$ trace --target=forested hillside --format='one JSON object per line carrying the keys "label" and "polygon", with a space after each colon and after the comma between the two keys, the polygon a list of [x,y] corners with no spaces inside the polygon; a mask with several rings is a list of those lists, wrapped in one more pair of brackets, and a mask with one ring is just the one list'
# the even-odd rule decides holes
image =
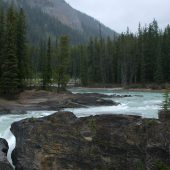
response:
{"label": "forested hillside", "polygon": [[2,0],[3,5],[7,7],[13,4],[17,9],[22,8],[25,12],[28,29],[27,32],[29,40],[33,43],[38,43],[45,40],[50,36],[52,37],[52,41],[54,42],[56,37],[59,38],[61,35],[66,34],[70,37],[70,42],[76,44],[86,42],[91,37],[100,36],[101,33],[104,38],[109,36],[113,38],[118,35],[116,32],[105,26],[98,21],[93,18],[74,9],[63,0],[31,0],[27,1],[19,0]]}
{"label": "forested hillside", "polygon": [[[16,94],[21,91],[27,88],[35,88],[49,90],[56,85],[58,91],[65,90],[66,86],[70,79],[79,80],[81,86],[87,86],[99,85],[103,86],[110,85],[112,86],[116,84],[124,86],[136,84],[144,86],[151,83],[160,85],[161,84],[170,83],[170,50],[169,46],[170,42],[170,26],[168,25],[163,32],[159,29],[158,24],[155,20],[146,27],[139,26],[138,34],[134,34],[127,30],[127,32],[114,39],[110,38],[104,39],[102,36],[90,39],[89,42],[77,45],[70,43],[70,39],[68,36],[64,35],[58,38],[49,36],[45,41],[41,41],[38,45],[33,44],[32,41],[28,41],[26,35],[27,29],[26,16],[22,8],[16,11],[12,6],[6,10],[0,9],[0,88],[1,94],[6,95]],[[54,43],[51,39],[52,38],[56,40]]]}

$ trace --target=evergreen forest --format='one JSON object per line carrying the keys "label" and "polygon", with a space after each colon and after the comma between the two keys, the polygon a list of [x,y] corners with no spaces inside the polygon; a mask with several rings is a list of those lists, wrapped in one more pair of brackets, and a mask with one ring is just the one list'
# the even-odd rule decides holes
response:
{"label": "evergreen forest", "polygon": [[124,87],[131,85],[136,85],[144,87],[148,84],[161,85],[170,82],[170,28],[169,24],[164,30],[160,30],[156,20],[143,28],[139,23],[138,34],[131,33],[129,29],[117,37],[113,37],[103,38],[101,33],[100,38],[92,37],[87,41],[77,45],[70,43],[70,38],[66,35],[61,36],[60,38],[48,37],[48,39],[33,44],[28,40],[26,16],[22,9],[16,11],[12,6],[6,10],[0,9],[0,91],[2,95],[7,95],[16,94],[28,88],[35,88],[35,87],[46,90],[49,90],[56,85],[58,91],[65,90],[68,82],[72,80],[82,86],[92,86],[96,85],[103,86],[108,86],[120,85]]}
{"label": "evergreen forest", "polygon": [[163,31],[159,29],[158,24],[156,20],[155,20],[147,26],[143,27],[139,24],[138,33],[133,35],[127,28],[127,32],[121,34],[118,38],[112,39],[108,37],[107,39],[99,38],[91,38],[88,43],[81,45],[76,46],[71,49],[70,76],[76,79],[80,77],[82,85],[87,86],[89,85],[100,84],[106,85],[111,84],[118,84],[124,86],[135,84],[141,85],[141,87],[149,84],[153,84],[157,85],[166,83],[170,82],[170,26],[168,25]]}

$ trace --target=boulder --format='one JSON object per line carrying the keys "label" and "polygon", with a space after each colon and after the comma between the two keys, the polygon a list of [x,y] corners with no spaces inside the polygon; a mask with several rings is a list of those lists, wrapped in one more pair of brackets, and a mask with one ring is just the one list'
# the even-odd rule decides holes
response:
{"label": "boulder", "polygon": [[76,94],[75,98],[73,98],[69,101],[72,103],[76,103],[76,104],[80,106],[78,107],[85,106],[83,107],[92,106],[116,106],[120,104],[111,100],[105,99],[103,98],[109,98],[109,96],[102,94],[92,93],[90,94]]}
{"label": "boulder", "polygon": [[77,118],[72,112],[59,112],[50,116],[36,119],[32,118],[13,123],[10,129],[16,138],[16,147],[12,155],[13,162],[16,167],[16,170],[89,170],[135,170],[142,169],[153,170],[157,169],[160,164],[165,167],[170,166],[170,122],[160,122],[159,120],[151,119],[143,119],[138,116],[116,115],[105,115],[93,116],[82,118]]}
{"label": "boulder", "polygon": [[7,141],[4,139],[0,138],[0,170],[13,170],[13,168],[9,162],[8,163],[7,157],[7,153],[9,148],[8,145]]}
{"label": "boulder", "polygon": [[159,111],[158,116],[159,114],[159,119],[162,121],[170,121],[170,110],[163,110]]}

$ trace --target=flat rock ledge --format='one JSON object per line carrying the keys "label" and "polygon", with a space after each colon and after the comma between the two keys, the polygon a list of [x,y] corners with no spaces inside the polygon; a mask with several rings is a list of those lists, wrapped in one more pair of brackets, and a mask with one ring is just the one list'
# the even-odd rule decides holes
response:
{"label": "flat rock ledge", "polygon": [[8,145],[7,141],[4,139],[0,138],[0,170],[13,170],[13,168],[9,162],[8,163],[7,157],[7,153],[9,148]]}
{"label": "flat rock ledge", "polygon": [[61,94],[49,92],[39,91],[38,92],[34,91],[27,91],[23,93],[22,93],[18,100],[13,101],[9,101],[2,99],[0,99],[0,115],[7,114],[26,114],[28,110],[29,111],[33,111],[37,110],[38,111],[42,110],[42,111],[46,110],[51,111],[57,111],[61,110],[65,108],[81,108],[103,106],[116,106],[120,104],[109,99],[110,97],[111,96],[100,94],[95,93],[89,94],[79,94],[65,93]]}
{"label": "flat rock ledge", "polygon": [[108,115],[92,116],[84,118],[77,118],[72,112],[59,112],[50,116],[37,119],[32,118],[13,123],[10,129],[16,138],[16,147],[12,154],[13,163],[16,167],[16,170],[155,170],[160,169],[160,167],[166,168],[170,166],[170,121],[166,120],[162,121],[153,119],[143,119],[138,116],[114,115]]}

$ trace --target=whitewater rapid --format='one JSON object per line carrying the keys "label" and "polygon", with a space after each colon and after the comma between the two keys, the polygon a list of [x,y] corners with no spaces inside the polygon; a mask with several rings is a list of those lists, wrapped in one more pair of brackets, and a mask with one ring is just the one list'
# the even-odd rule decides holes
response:
{"label": "whitewater rapid", "polygon": [[[70,90],[74,93],[99,93],[109,95],[117,94],[118,95],[130,95],[133,97],[119,98],[108,98],[111,100],[121,103],[120,105],[116,106],[112,106],[92,107],[86,108],[70,109],[68,108],[63,110],[69,111],[71,111],[78,117],[83,117],[92,115],[103,114],[122,114],[135,115],[139,115],[145,118],[158,118],[158,111],[161,107],[162,102],[163,98],[161,93],[142,92],[114,91],[111,89],[99,90],[101,89],[83,89],[75,88],[77,89],[72,89]],[[9,145],[8,159],[11,163],[12,165],[11,157],[11,153],[15,146],[16,141],[14,136],[13,135],[10,130],[11,124],[14,122],[27,118],[35,117],[36,118],[42,117],[50,115],[56,111],[33,111],[31,112],[27,112],[27,114],[9,115],[1,115],[0,118],[0,138],[3,138],[7,140]]]}
{"label": "whitewater rapid", "polygon": [[86,89],[76,88],[70,90],[74,93],[97,93],[104,94],[109,96],[114,94],[117,95],[129,95],[132,97],[114,98],[116,97],[110,98],[111,97],[105,98],[120,103],[120,105],[116,106],[106,106],[96,107],[82,108],[74,109],[70,108],[66,109],[65,110],[73,112],[76,116],[81,117],[99,114],[120,114],[133,115],[137,115],[141,116],[145,118],[158,118],[158,111],[161,109],[162,105],[163,97],[162,93],[152,92],[144,92],[124,91],[115,91],[112,89]]}

